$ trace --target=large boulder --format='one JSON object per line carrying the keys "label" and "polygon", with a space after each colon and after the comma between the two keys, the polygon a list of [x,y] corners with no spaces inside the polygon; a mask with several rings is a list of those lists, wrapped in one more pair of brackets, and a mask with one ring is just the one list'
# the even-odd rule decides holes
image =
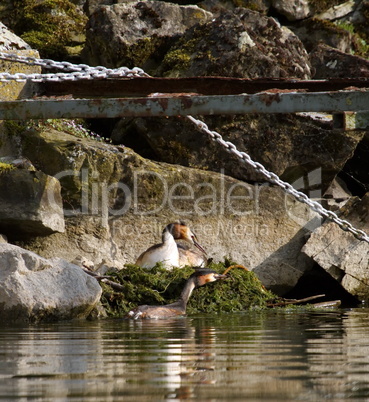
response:
{"label": "large boulder", "polygon": [[[345,131],[333,129],[329,122],[312,120],[310,117],[293,115],[260,115],[250,114],[245,116],[227,117],[207,117],[203,120],[214,130],[222,134],[223,138],[234,143],[238,149],[249,153],[252,159],[263,164],[267,168],[292,184],[313,171],[319,171],[319,183],[315,181],[314,186],[318,185],[322,195],[337,174],[353,154],[357,145],[364,135],[363,131]],[[173,118],[128,118],[120,121],[113,130],[112,139],[116,144],[127,144],[143,155],[161,161],[212,170],[218,172],[222,171],[236,178],[250,182],[265,181],[264,177],[234,156],[229,154],[218,144],[210,140],[206,134],[199,133],[196,127],[189,120]]]}
{"label": "large boulder", "polygon": [[[351,233],[343,231],[340,227],[332,222],[328,222],[314,231],[305,245],[302,250],[306,255],[310,257],[330,274],[334,278],[350,293],[360,299],[365,300],[369,300],[369,284],[368,280],[369,258],[369,245],[367,242],[358,240]],[[369,233],[369,223],[368,219],[369,203],[369,192],[359,201],[358,201],[349,209],[345,206],[346,214],[342,217],[350,221],[354,227]]]}
{"label": "large boulder", "polygon": [[190,27],[199,23],[203,23],[212,18],[212,14],[195,6],[183,6],[157,1],[139,1],[100,7],[91,15],[87,28],[86,45],[84,51],[84,59],[91,65],[103,65],[107,67],[115,67],[126,66],[131,67],[138,66],[143,68],[149,72],[151,68],[158,65],[167,50],[174,42],[182,34]]}
{"label": "large boulder", "polygon": [[291,25],[290,28],[299,38],[303,43],[307,51],[309,52],[316,46],[321,43],[323,43],[342,52],[349,53],[353,50],[353,33],[346,30],[329,21],[316,18],[310,18],[297,24]]}
{"label": "large boulder", "polygon": [[0,322],[15,321],[35,322],[43,320],[58,320],[78,318],[86,318],[99,301],[102,291],[100,286],[95,279],[83,272],[81,268],[58,258],[51,260],[47,260],[34,253],[10,244],[0,243]]}
{"label": "large boulder", "polygon": [[[0,22],[0,52],[6,52],[20,56],[27,57],[39,57],[39,53],[33,49],[24,41],[8,29],[5,25]],[[37,90],[37,84],[28,80],[29,81],[18,81],[12,80],[10,81],[0,82],[0,101],[11,101],[13,100],[32,97]],[[0,71],[12,74],[20,73],[23,74],[32,74],[41,72],[41,68],[40,66],[14,62],[0,59]],[[3,136],[6,131],[4,128],[4,122],[0,120],[0,157],[12,155],[19,156],[19,145],[13,141],[3,141]]]}
{"label": "large boulder", "polygon": [[[157,163],[144,159],[126,147],[118,147],[59,133],[59,142],[54,131],[27,132],[27,143],[32,144],[22,150],[37,168],[56,169],[47,162],[50,155],[59,155],[53,158],[61,171],[54,173],[66,187],[62,192],[69,198],[65,201],[66,233],[56,233],[46,237],[36,237],[16,243],[47,258],[60,257],[70,261],[80,256],[94,262],[94,266],[104,265],[121,269],[125,263],[134,263],[138,256],[149,246],[160,241],[163,227],[168,223],[181,219],[185,220],[196,233],[211,258],[218,261],[228,257],[256,270],[265,285],[280,293],[284,293],[293,287],[303,272],[311,267],[312,261],[300,253],[305,237],[313,228],[309,211],[278,188],[269,185],[249,184],[219,173],[163,163]],[[64,175],[76,180],[73,186],[60,178]]]}
{"label": "large boulder", "polygon": [[317,13],[323,12],[343,2],[343,0],[328,0],[324,1],[306,0],[297,0],[293,1],[287,0],[272,0],[272,6],[276,12],[286,18],[290,21],[295,21],[302,20]]}
{"label": "large boulder", "polygon": [[311,77],[310,65],[306,51],[298,37],[286,27],[282,27],[275,19],[267,17],[257,12],[242,8],[238,8],[232,12],[223,13],[218,17],[204,24],[192,27],[176,42],[166,55],[156,74],[172,77],[185,76],[225,76],[251,78],[265,77],[282,78],[296,78],[307,79]]}
{"label": "large boulder", "polygon": [[[0,22],[0,52],[7,52],[21,56],[28,57],[39,57],[38,51],[34,50],[25,42],[8,29],[5,25]],[[30,97],[34,94],[37,85],[29,81],[18,82],[16,81],[9,81],[7,82],[0,82],[0,100],[4,101]],[[26,74],[39,73],[41,72],[41,67],[39,66],[25,64],[4,60],[0,60],[0,71],[7,72],[11,74],[20,73]]]}
{"label": "large boulder", "polygon": [[345,53],[324,44],[319,44],[311,51],[310,56],[311,64],[315,71],[314,79],[343,78],[350,78],[354,77],[357,78],[361,77],[364,78],[369,76],[369,62],[367,59],[354,55]]}
{"label": "large boulder", "polygon": [[309,0],[298,0],[293,2],[286,0],[274,0],[272,4],[276,11],[285,17],[290,21],[302,20],[306,18],[311,15],[312,11],[309,5]]}
{"label": "large boulder", "polygon": [[85,141],[79,140],[76,136],[64,133],[63,129],[67,130],[68,126],[61,123],[56,130],[53,124],[49,125],[47,123],[36,129],[22,128],[22,125],[7,127],[7,133],[3,141],[3,146],[15,139],[21,144],[21,154],[34,164],[35,168],[59,180],[61,184],[61,192],[64,205],[64,213],[69,216],[79,212],[83,209],[83,214],[89,211],[84,203],[91,195],[92,189],[100,183],[105,182],[107,186],[118,181],[122,172],[122,167],[115,165],[119,162],[114,157],[111,162],[109,158],[111,153],[120,154],[124,148],[119,147],[113,148],[105,143],[86,139]]}
{"label": "large boulder", "polygon": [[270,8],[272,0],[203,0],[199,1],[195,0],[180,0],[176,1],[170,1],[174,3],[185,4],[196,4],[200,7],[211,12],[217,16],[227,10],[233,10],[239,7],[248,8],[266,15]]}
{"label": "large boulder", "polygon": [[85,27],[87,18],[82,11],[82,5],[78,6],[79,0],[73,1],[52,1],[48,2],[30,1],[26,0],[19,3],[15,0],[7,0],[1,2],[0,13],[0,20],[13,32],[19,36],[31,46],[39,51],[43,58],[58,60],[71,60],[71,58],[77,58],[82,48],[85,38]]}
{"label": "large boulder", "polygon": [[17,169],[1,170],[1,163],[0,165],[0,230],[12,238],[19,238],[23,236],[42,235],[47,235],[56,232],[63,232],[65,228],[61,195],[59,181],[53,177],[47,175],[40,171],[32,171],[25,169]]}

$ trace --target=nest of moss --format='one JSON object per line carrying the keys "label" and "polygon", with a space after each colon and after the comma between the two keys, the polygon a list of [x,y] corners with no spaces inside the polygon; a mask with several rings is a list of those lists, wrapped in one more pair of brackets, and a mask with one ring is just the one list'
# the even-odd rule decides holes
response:
{"label": "nest of moss", "polygon": [[[178,299],[186,281],[194,271],[192,267],[178,268],[168,271],[158,264],[153,269],[149,270],[133,265],[127,265],[123,270],[108,274],[111,280],[122,285],[123,289],[121,292],[114,291],[109,285],[102,283],[103,290],[102,303],[110,317],[122,317],[131,309],[141,304],[156,305],[162,305],[171,303]],[[206,313],[235,312],[244,311],[251,308],[266,308],[268,302],[276,298],[274,294],[266,290],[253,272],[244,270],[235,265],[234,269],[230,269],[228,273],[228,279],[212,283],[194,290],[188,304],[187,309],[187,314]],[[222,274],[232,264],[226,261],[226,263],[210,264],[208,268]]]}

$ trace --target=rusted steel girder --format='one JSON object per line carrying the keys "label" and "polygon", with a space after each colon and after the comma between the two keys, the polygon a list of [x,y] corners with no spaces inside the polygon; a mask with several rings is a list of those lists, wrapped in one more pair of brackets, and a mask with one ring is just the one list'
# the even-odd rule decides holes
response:
{"label": "rusted steel girder", "polygon": [[281,90],[291,90],[309,92],[338,91],[351,87],[360,88],[369,88],[369,79],[364,78],[317,80],[267,79],[263,78],[257,79],[252,79],[220,77],[161,78],[155,77],[134,77],[136,78],[96,79],[92,82],[87,80],[52,82],[47,82],[39,84],[41,94],[48,96],[53,95],[73,95],[73,97],[117,97],[136,96],[134,97],[146,96],[152,93],[195,93],[205,95],[226,95],[247,93],[252,94],[272,89]]}
{"label": "rusted steel girder", "polygon": [[369,91],[362,90],[356,91],[320,92],[309,93],[293,92],[264,92],[251,95],[228,95],[206,96],[191,95],[171,96],[157,96],[142,98],[112,98],[90,99],[40,99],[0,102],[0,120],[63,118],[114,118],[128,116],[132,117],[139,116],[161,116],[231,114],[260,113],[329,112],[327,113],[352,111],[369,110]]}

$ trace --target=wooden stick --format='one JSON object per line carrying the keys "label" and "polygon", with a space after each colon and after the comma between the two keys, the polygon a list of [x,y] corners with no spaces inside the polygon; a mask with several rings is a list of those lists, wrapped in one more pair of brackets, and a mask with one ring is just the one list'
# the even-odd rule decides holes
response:
{"label": "wooden stick", "polygon": [[125,289],[125,287],[117,283],[104,278],[100,280],[102,281],[101,282],[105,283],[110,286],[114,289],[120,291],[124,291]]}
{"label": "wooden stick", "polygon": [[85,269],[82,268],[86,274],[87,274],[93,277],[100,282],[102,282],[110,286],[114,289],[120,291],[124,291],[125,289],[126,288],[118,283],[114,282],[107,278],[110,278],[106,276],[101,276],[97,274],[92,271]]}
{"label": "wooden stick", "polygon": [[325,296],[325,294],[319,294],[321,295],[317,295],[308,297],[301,299],[283,299],[285,300],[280,302],[267,304],[268,308],[269,307],[283,306],[293,304],[297,304],[320,298]]}
{"label": "wooden stick", "polygon": [[319,303],[316,303],[312,304],[314,307],[319,308],[339,307],[341,304],[341,300],[336,300],[332,301],[328,301]]}
{"label": "wooden stick", "polygon": [[223,273],[223,275],[226,275],[231,269],[236,268],[241,268],[247,271],[249,271],[249,269],[248,269],[242,265],[236,264],[237,265],[232,265],[226,269]]}

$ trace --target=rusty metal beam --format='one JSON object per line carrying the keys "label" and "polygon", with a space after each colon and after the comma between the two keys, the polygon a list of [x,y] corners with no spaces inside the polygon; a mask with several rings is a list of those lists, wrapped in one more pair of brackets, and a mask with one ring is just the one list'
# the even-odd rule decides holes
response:
{"label": "rusty metal beam", "polygon": [[50,96],[73,95],[73,97],[95,97],[98,95],[102,97],[107,97],[146,96],[152,93],[195,93],[205,95],[226,95],[247,93],[252,94],[272,89],[287,90],[294,90],[310,92],[336,91],[351,87],[360,88],[369,88],[369,80],[365,78],[317,80],[265,79],[253,79],[218,77],[165,78],[151,77],[134,77],[136,78],[104,79],[96,79],[92,82],[87,80],[56,82],[47,82],[40,84],[40,91],[42,95]]}
{"label": "rusty metal beam", "polygon": [[369,91],[340,91],[338,92],[307,93],[293,92],[284,93],[278,92],[265,92],[252,95],[200,96],[172,96],[137,98],[69,99],[43,99],[23,100],[7,102],[0,102],[0,120],[63,118],[112,118],[128,116],[163,116],[229,114],[262,113],[329,112],[336,112],[369,110]]}

